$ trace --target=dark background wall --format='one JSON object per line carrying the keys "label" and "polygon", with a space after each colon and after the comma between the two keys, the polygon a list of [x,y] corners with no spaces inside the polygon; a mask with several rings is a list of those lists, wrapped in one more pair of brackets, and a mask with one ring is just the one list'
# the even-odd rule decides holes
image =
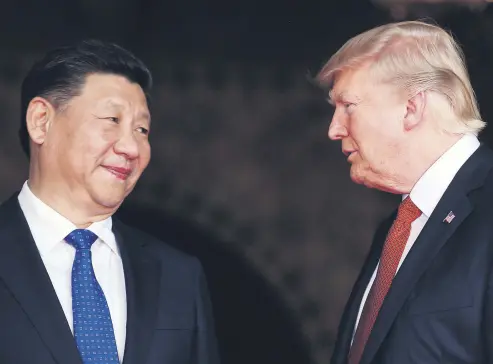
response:
{"label": "dark background wall", "polygon": [[[4,199],[20,187],[27,174],[27,163],[16,140],[19,117],[19,88],[23,75],[35,58],[49,47],[80,38],[95,37],[116,41],[141,56],[155,73],[156,86],[153,95],[152,162],[135,191],[119,212],[121,218],[200,258],[206,270],[213,300],[223,360],[226,364],[260,363],[328,363],[341,311],[369,246],[376,224],[397,205],[397,197],[355,186],[348,177],[348,167],[337,143],[328,142],[326,134],[332,111],[324,100],[325,96],[310,82],[310,77],[345,40],[359,32],[401,16],[411,19],[428,15],[451,29],[464,46],[483,115],[487,121],[493,116],[490,90],[492,83],[493,16],[491,7],[470,8],[439,4],[387,9],[385,0],[374,3],[364,0],[287,2],[283,1],[193,1],[171,2],[151,0],[61,1],[44,2],[25,0],[3,4],[0,26],[0,166],[0,198]],[[493,136],[488,127],[481,137],[489,145]]]}

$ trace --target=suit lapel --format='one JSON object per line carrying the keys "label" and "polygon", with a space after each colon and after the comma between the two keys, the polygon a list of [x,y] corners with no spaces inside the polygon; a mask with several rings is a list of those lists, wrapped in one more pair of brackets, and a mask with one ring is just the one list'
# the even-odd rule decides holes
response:
{"label": "suit lapel", "polygon": [[142,235],[137,235],[127,228],[121,223],[115,219],[115,235],[121,251],[125,277],[127,301],[127,324],[126,341],[124,355],[123,364],[145,364],[154,331],[159,299],[158,295],[159,291],[160,263],[145,249],[145,243],[142,239]]}
{"label": "suit lapel", "polygon": [[386,235],[392,224],[395,217],[393,213],[379,228],[375,234],[371,248],[361,271],[358,277],[348,300],[348,302],[341,319],[341,325],[338,331],[338,338],[333,352],[331,364],[342,364],[347,362],[348,353],[350,349],[354,328],[359,311],[360,306],[364,293],[375,270],[382,250]]}
{"label": "suit lapel", "polygon": [[44,343],[51,352],[55,361],[61,364],[68,363],[81,363],[80,356],[68,324],[48,274],[37,249],[28,225],[18,203],[16,194],[0,207],[0,243],[2,254],[0,254],[0,276],[28,317]]}
{"label": "suit lapel", "polygon": [[[419,279],[429,266],[436,255],[451,236],[472,211],[473,207],[468,197],[470,191],[481,186],[488,171],[492,168],[490,151],[481,146],[462,167],[448,188],[426,224],[398,272],[385,299],[365,348],[361,363],[366,364],[371,362],[389,331],[397,315]],[[443,220],[452,211],[455,217],[449,222]]]}

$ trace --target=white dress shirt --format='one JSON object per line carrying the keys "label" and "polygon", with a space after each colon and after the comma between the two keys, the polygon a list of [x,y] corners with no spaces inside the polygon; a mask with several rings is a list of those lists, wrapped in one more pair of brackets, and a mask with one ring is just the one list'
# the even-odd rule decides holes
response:
{"label": "white dress shirt", "polygon": [[[71,282],[71,272],[75,254],[75,248],[63,240],[68,234],[77,228],[74,224],[51,208],[34,195],[30,189],[26,181],[18,197],[20,205],[31,231],[33,237],[67,320],[73,334],[73,320]],[[99,237],[91,247],[93,268],[97,279],[106,297],[113,325],[120,363],[123,359],[123,354],[125,345],[127,312],[125,284],[123,267],[121,258],[115,237],[112,231],[112,217],[92,224],[87,228]]]}
{"label": "white dress shirt", "polygon": [[[466,134],[442,155],[422,176],[415,185],[409,194],[411,199],[423,214],[411,224],[411,230],[409,238],[406,244],[397,269],[396,274],[439,201],[443,195],[456,174],[469,157],[476,151],[480,144],[476,136],[472,134]],[[355,333],[363,308],[371,287],[376,277],[378,264],[364,293],[355,325],[353,333],[353,338]],[[403,195],[404,200],[408,195]]]}

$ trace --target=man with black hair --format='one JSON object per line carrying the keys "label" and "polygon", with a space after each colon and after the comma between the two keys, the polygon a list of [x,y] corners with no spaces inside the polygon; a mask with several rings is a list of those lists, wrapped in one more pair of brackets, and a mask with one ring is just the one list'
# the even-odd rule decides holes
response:
{"label": "man with black hair", "polygon": [[208,290],[201,266],[198,260],[120,222],[112,216],[134,187],[150,160],[149,132],[151,124],[148,101],[152,78],[147,66],[128,51],[114,44],[92,40],[52,50],[33,66],[22,84],[20,137],[22,145],[30,160],[29,175],[21,190],[0,206],[0,362],[6,364],[84,364],[88,363],[161,364],[215,364],[219,362]]}

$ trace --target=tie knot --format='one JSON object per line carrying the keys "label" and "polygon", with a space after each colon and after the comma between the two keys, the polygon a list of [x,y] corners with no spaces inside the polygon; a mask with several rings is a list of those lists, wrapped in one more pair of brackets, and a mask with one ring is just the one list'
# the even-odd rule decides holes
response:
{"label": "tie knot", "polygon": [[406,197],[401,203],[398,209],[397,220],[406,223],[410,224],[420,216],[422,212],[420,210],[414,203],[411,199],[410,197]]}
{"label": "tie knot", "polygon": [[69,243],[77,249],[77,250],[82,249],[90,249],[93,243],[97,240],[98,236],[89,230],[83,229],[76,229],[69,234],[64,240]]}

